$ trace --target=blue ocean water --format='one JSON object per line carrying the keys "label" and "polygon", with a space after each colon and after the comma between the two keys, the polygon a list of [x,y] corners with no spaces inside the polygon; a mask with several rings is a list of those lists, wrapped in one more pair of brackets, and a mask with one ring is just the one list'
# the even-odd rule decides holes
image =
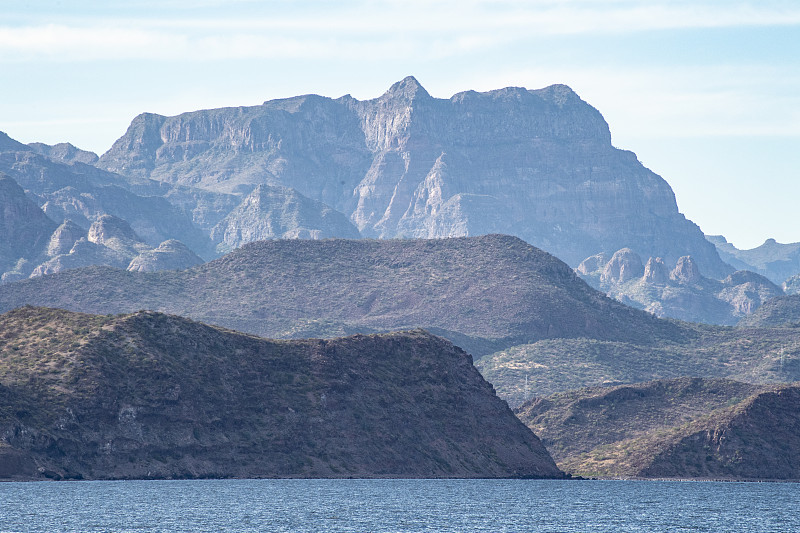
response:
{"label": "blue ocean water", "polygon": [[0,532],[165,532],[169,531],[306,532],[648,532],[660,531],[725,532],[800,532],[800,483],[742,483],[633,481],[448,480],[195,480],[191,481],[133,481],[0,483]]}

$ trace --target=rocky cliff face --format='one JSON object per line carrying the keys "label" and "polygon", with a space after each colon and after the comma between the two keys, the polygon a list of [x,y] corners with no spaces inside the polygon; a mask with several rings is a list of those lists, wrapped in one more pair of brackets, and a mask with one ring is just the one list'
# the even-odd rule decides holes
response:
{"label": "rocky cliff face", "polygon": [[317,201],[311,200],[288,188],[258,185],[234,210],[212,229],[211,238],[216,243],[218,252],[226,253],[247,243],[259,240],[290,238],[321,239],[326,238],[361,238],[358,229],[341,213]]}
{"label": "rocky cliff face", "polygon": [[173,117],[141,114],[97,164],[106,169],[136,177],[148,177],[174,184],[192,185],[219,192],[245,194],[258,184],[286,186],[346,214],[365,236],[430,238],[499,233],[514,234],[576,266],[586,256],[628,247],[643,256],[659,256],[672,265],[680,256],[691,255],[706,274],[721,278],[731,272],[696,226],[679,214],[671,188],[663,179],[642,166],[633,154],[613,148],[604,118],[566,86],[556,85],[540,90],[509,88],[483,93],[468,91],[443,100],[431,97],[411,76],[393,85],[382,97],[362,102],[347,96],[334,100],[313,95],[266,102],[261,106],[198,111]]}
{"label": "rocky cliff face", "polygon": [[0,436],[0,478],[37,479],[192,478],[217,477],[564,477],[534,434],[519,421],[472,366],[471,357],[448,342],[421,331],[331,340],[271,341],[152,312],[112,317],[88,316],[56,310],[25,308],[0,316]]}
{"label": "rocky cliff face", "polygon": [[[0,171],[13,178],[48,216],[58,224],[70,220],[86,229],[102,215],[112,215],[125,220],[150,246],[156,246],[160,243],[171,238],[180,240],[201,254],[210,252],[211,241],[192,221],[191,217],[157,195],[165,193],[168,189],[153,181],[122,177],[79,162],[67,163],[40,154],[22,144],[16,147],[10,144],[4,151],[0,145]],[[130,189],[136,189],[144,194],[138,194]]]}
{"label": "rocky cliff face", "polygon": [[690,256],[680,257],[670,271],[662,257],[650,257],[643,268],[640,256],[628,248],[617,251],[604,265],[601,255],[590,256],[576,268],[576,272],[593,286],[624,303],[653,313],[657,316],[675,318],[688,321],[727,325],[733,325],[767,301],[783,294],[781,288],[759,274],[747,271],[736,271],[721,281],[704,277],[696,261]]}
{"label": "rocky cliff face", "polygon": [[50,219],[25,195],[24,191],[15,181],[0,172],[0,274],[13,270],[18,260],[32,260],[47,246],[49,237],[56,228],[56,224]]}
{"label": "rocky cliff face", "polygon": [[800,324],[800,294],[793,294],[774,298],[768,301],[757,310],[751,314],[742,318],[737,325],[741,327],[790,327],[797,328]]}

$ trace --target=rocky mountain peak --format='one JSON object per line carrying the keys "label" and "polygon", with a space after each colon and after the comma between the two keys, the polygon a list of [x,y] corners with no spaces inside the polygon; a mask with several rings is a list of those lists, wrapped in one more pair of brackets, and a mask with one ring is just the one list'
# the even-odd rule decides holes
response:
{"label": "rocky mountain peak", "polygon": [[67,219],[54,231],[49,241],[46,253],[48,257],[54,257],[63,254],[68,254],[74,245],[78,240],[86,235],[86,231],[71,220]]}
{"label": "rocky mountain peak", "polygon": [[612,282],[623,283],[642,276],[644,269],[640,256],[628,248],[623,248],[614,253],[611,259],[606,265],[601,276],[601,282]]}
{"label": "rocky mountain peak", "polygon": [[665,283],[668,279],[668,273],[663,259],[659,257],[656,258],[650,257],[644,269],[644,280],[651,283]]}
{"label": "rocky mountain peak", "polygon": [[381,99],[399,99],[407,101],[412,101],[422,99],[431,99],[430,95],[422,86],[414,76],[408,76],[402,80],[395,83],[382,95]]}
{"label": "rocky mountain peak", "polygon": [[689,283],[697,282],[701,280],[701,275],[698,267],[691,256],[683,256],[678,259],[676,266],[670,274],[670,278],[674,280]]}
{"label": "rocky mountain peak", "polygon": [[112,215],[101,215],[91,226],[88,233],[88,240],[93,243],[106,245],[113,239],[118,239],[122,241],[130,241],[141,242],[141,240],[128,223],[122,219]]}
{"label": "rocky mountain peak", "polygon": [[127,268],[128,271],[145,272],[152,272],[164,270],[180,270],[201,264],[203,260],[182,243],[177,240],[172,239],[161,243],[155,250],[148,250],[143,252],[131,261]]}
{"label": "rocky mountain peak", "polygon": [[24,144],[17,141],[13,139],[4,132],[0,131],[0,151],[31,151],[32,149]]}
{"label": "rocky mountain peak", "polygon": [[582,261],[576,269],[577,274],[584,276],[591,274],[599,270],[602,270],[609,261],[607,254],[601,252],[601,253],[588,257]]}
{"label": "rocky mountain peak", "polygon": [[568,86],[563,84],[555,84],[536,91],[531,91],[544,99],[553,103],[559,107],[563,107],[568,104],[580,102],[582,101],[578,95]]}

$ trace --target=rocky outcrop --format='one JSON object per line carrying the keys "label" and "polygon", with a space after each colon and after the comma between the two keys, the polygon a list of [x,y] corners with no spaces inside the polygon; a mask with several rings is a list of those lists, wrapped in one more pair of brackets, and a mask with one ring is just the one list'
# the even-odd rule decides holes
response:
{"label": "rocky outcrop", "polygon": [[795,294],[791,295],[784,295],[772,298],[767,301],[760,307],[751,314],[742,318],[737,325],[741,327],[751,328],[755,327],[760,328],[787,327],[795,328],[800,326],[800,294]]}
{"label": "rocky outcrop", "polygon": [[78,240],[86,236],[86,232],[78,225],[68,219],[63,222],[52,234],[48,243],[46,254],[49,258],[64,254],[68,254]]}
{"label": "rocky outcrop", "polygon": [[673,269],[669,271],[663,259],[650,257],[643,269],[641,258],[630,249],[623,249],[616,252],[605,265],[598,259],[602,256],[590,256],[575,271],[593,286],[626,304],[645,310],[659,316],[691,321],[725,325],[734,325],[743,317],[753,312],[766,301],[782,294],[781,289],[763,276],[747,271],[736,271],[721,281],[704,277],[696,263],[690,255],[679,258]]}
{"label": "rocky outcrop", "polygon": [[684,256],[679,258],[674,269],[670,273],[670,279],[683,283],[695,283],[701,280],[700,272],[694,260],[689,256]]}
{"label": "rocky outcrop", "polygon": [[782,287],[785,293],[790,295],[795,294],[800,294],[800,275],[796,275],[789,278],[783,283]]}
{"label": "rocky outcrop", "polygon": [[156,248],[152,250],[148,250],[141,253],[131,261],[127,268],[128,271],[139,272],[152,272],[164,270],[181,270],[202,264],[203,260],[182,243],[180,241],[170,240],[162,243]]}
{"label": "rocky outcrop", "polygon": [[599,253],[583,260],[575,270],[580,275],[588,275],[598,271],[602,271],[609,260],[608,256],[604,253]]}
{"label": "rocky outcrop", "polygon": [[221,193],[246,194],[259,184],[287,187],[344,213],[365,236],[431,238],[500,233],[515,235],[575,265],[587,256],[628,247],[643,257],[661,257],[670,264],[690,254],[707,275],[721,278],[731,272],[698,228],[678,212],[673,192],[664,180],[641,165],[634,154],[613,148],[608,127],[600,113],[563,84],[536,90],[512,87],[483,93],[468,91],[443,100],[433,97],[411,76],[393,85],[384,95],[364,102],[347,96],[335,100],[312,95],[265,102],[259,106],[198,111],[171,117],[143,113],[97,164],[103,168],[138,178],[148,177],[173,185],[196,186]]}
{"label": "rocky outcrop", "polygon": [[223,253],[228,252],[244,244],[258,240],[289,238],[320,239],[327,238],[360,238],[359,232],[343,214],[317,201],[311,200],[290,189],[259,184],[242,202],[211,231],[211,238],[216,243],[218,252]]}
{"label": "rocky outcrop", "polygon": [[60,272],[65,270],[98,265],[103,265],[132,270],[152,272],[162,270],[177,270],[201,264],[202,260],[180,241],[172,240],[163,242],[154,250],[137,235],[126,221],[110,215],[103,215],[93,222],[87,233],[69,220],[57,228],[50,240],[45,261],[34,267],[30,277],[37,277]]}
{"label": "rocky outcrop", "polygon": [[646,282],[660,284],[667,283],[669,278],[667,272],[663,259],[659,257],[657,258],[650,257],[645,265],[643,278]]}
{"label": "rocky outcrop", "polygon": [[81,237],[67,253],[58,255],[48,259],[34,268],[29,276],[33,278],[50,274],[54,274],[65,270],[98,265],[104,265],[124,269],[131,259],[130,252],[116,250],[90,241],[85,237]]}
{"label": "rocky outcrop", "polygon": [[520,422],[475,369],[470,356],[443,339],[419,331],[329,340],[271,341],[152,312],[102,317],[28,307],[0,316],[0,353],[4,362],[0,374],[0,477],[9,479],[254,478],[341,478],[356,477],[453,478],[564,477],[536,436]]}
{"label": "rocky outcrop", "polygon": [[610,283],[623,283],[641,277],[643,273],[643,268],[641,258],[629,248],[625,248],[614,253],[610,261],[603,267],[603,271],[600,277],[601,282]]}

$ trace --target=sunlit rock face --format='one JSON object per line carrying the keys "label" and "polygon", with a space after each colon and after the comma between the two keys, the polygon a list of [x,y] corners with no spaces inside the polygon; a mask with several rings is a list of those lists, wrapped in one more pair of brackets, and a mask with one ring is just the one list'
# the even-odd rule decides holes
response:
{"label": "sunlit rock face", "polygon": [[514,234],[575,266],[586,256],[628,248],[643,257],[662,257],[666,264],[674,264],[682,256],[691,255],[705,274],[719,279],[731,272],[696,226],[679,213],[672,190],[663,179],[643,166],[633,153],[613,148],[609,128],[601,114],[563,84],[535,90],[513,87],[481,93],[467,90],[448,99],[433,98],[413,77],[407,77],[376,99],[360,101],[349,96],[333,99],[312,95],[269,101],[259,106],[196,111],[173,117],[145,114],[135,117],[128,130],[98,162],[100,167],[134,177],[147,177],[173,184],[196,186],[218,193],[248,195],[259,184],[286,187],[345,214],[365,237],[391,238],[398,237],[432,238],[499,233]]}

